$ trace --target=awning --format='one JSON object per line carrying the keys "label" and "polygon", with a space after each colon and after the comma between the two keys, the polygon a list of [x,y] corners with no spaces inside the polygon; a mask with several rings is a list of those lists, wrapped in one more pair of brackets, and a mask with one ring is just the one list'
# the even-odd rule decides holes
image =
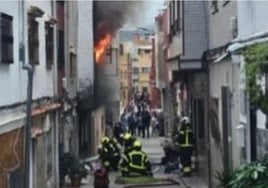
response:
{"label": "awning", "polygon": [[34,116],[39,115],[45,113],[49,111],[55,110],[61,107],[61,104],[59,103],[53,103],[51,104],[47,104],[39,106],[33,109],[32,108],[32,112],[31,115]]}

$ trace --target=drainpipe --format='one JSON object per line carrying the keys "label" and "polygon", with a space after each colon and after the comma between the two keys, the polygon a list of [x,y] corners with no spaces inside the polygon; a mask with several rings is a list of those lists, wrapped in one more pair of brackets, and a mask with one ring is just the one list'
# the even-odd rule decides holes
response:
{"label": "drainpipe", "polygon": [[[206,116],[206,121],[207,127],[206,129],[207,139],[206,141],[208,145],[207,151],[208,157],[207,155],[208,165],[208,186],[211,187],[213,186],[213,179],[211,159],[212,159],[211,142],[211,135],[210,128],[211,130],[210,124],[209,115]],[[210,89],[210,79],[209,64],[207,60],[205,58],[204,60],[206,64],[205,68],[206,76],[206,88],[207,92],[206,99],[206,109],[205,111],[208,115],[210,112]],[[207,10],[208,4],[208,2],[203,2],[203,9],[205,16],[205,20],[206,26],[205,24],[206,39],[207,37],[206,50],[210,49],[209,48],[209,42],[210,44],[209,35],[209,14]]]}
{"label": "drainpipe", "polygon": [[20,47],[19,52],[20,60],[22,63],[22,69],[27,71],[28,75],[27,91],[26,110],[26,117],[24,137],[25,148],[24,155],[24,180],[23,184],[24,184],[23,188],[28,188],[32,187],[30,182],[31,174],[30,166],[31,166],[30,162],[32,144],[31,135],[31,124],[32,120],[31,113],[32,98],[32,94],[33,76],[34,68],[33,66],[29,64],[25,65],[25,26],[24,28],[25,22],[25,5],[24,1],[21,1],[21,8],[20,10],[22,15],[21,16],[20,29],[21,33],[20,43]]}

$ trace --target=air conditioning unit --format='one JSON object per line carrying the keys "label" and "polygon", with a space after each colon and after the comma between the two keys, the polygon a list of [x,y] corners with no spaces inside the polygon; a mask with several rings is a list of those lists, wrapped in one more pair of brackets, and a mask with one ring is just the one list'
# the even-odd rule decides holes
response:
{"label": "air conditioning unit", "polygon": [[235,38],[236,38],[237,34],[237,17],[232,17],[230,18],[231,22],[231,29],[232,37]]}

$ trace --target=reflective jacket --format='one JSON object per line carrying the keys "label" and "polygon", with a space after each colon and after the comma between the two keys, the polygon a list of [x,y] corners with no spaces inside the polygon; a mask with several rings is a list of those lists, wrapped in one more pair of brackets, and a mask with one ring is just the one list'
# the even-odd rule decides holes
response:
{"label": "reflective jacket", "polygon": [[143,171],[150,170],[150,162],[149,162],[147,154],[140,150],[133,149],[133,150],[128,153],[124,155],[123,154],[121,165],[121,170],[123,170],[128,171],[132,169],[135,170]]}
{"label": "reflective jacket", "polygon": [[175,144],[180,147],[193,147],[193,134],[191,128],[187,127],[184,129],[180,129],[175,139]]}

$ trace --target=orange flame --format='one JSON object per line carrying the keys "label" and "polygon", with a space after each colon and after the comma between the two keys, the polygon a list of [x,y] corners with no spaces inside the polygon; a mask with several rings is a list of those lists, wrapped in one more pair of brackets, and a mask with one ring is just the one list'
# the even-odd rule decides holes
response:
{"label": "orange flame", "polygon": [[95,55],[96,61],[96,62],[100,62],[100,61],[102,58],[104,53],[108,47],[110,43],[112,38],[110,34],[106,33],[103,39],[100,40],[94,48]]}

